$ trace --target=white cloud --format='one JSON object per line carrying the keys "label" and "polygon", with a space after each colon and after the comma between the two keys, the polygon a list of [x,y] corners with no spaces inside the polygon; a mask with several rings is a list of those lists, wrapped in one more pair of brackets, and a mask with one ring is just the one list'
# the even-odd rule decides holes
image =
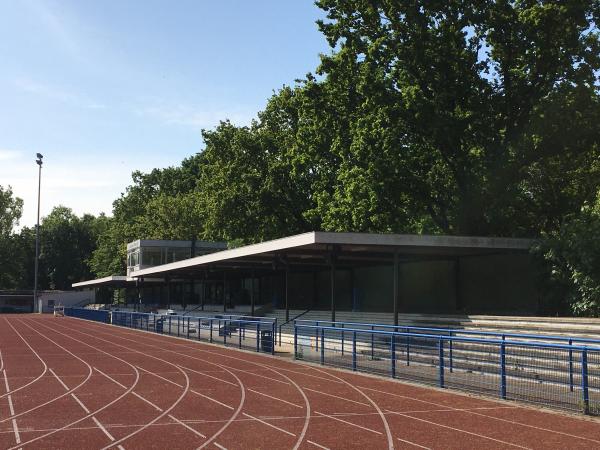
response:
{"label": "white cloud", "polygon": [[149,117],[168,125],[176,125],[190,127],[194,129],[211,128],[217,125],[221,121],[228,119],[235,124],[240,126],[249,125],[256,114],[254,111],[240,109],[238,108],[209,110],[187,105],[180,104],[176,105],[160,104],[153,104],[153,105],[136,108],[135,113],[139,115]]}
{"label": "white cloud", "polygon": [[21,157],[23,153],[15,150],[4,149],[0,149],[0,161],[4,161],[13,160]]}
{"label": "white cloud", "polygon": [[68,91],[58,87],[32,80],[31,78],[21,77],[14,80],[14,85],[19,89],[24,92],[54,100],[79,107],[90,109],[104,109],[105,105],[95,101],[86,95]]}

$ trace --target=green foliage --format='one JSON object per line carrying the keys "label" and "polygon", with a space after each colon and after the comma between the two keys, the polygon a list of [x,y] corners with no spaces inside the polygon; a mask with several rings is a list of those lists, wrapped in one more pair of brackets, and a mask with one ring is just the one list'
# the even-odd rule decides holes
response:
{"label": "green foliage", "polygon": [[549,277],[545,284],[548,289],[547,296],[555,302],[564,301],[573,314],[587,316],[600,316],[600,190],[594,204],[584,206],[579,213],[570,218],[554,233],[548,236],[540,244],[536,250],[547,265]]}
{"label": "green foliage", "polygon": [[18,197],[14,197],[11,187],[4,188],[0,185],[0,288],[13,288],[17,285],[20,274],[18,268],[15,264],[15,255],[20,251],[14,232],[14,227],[18,225],[20,219],[22,214],[23,201]]}

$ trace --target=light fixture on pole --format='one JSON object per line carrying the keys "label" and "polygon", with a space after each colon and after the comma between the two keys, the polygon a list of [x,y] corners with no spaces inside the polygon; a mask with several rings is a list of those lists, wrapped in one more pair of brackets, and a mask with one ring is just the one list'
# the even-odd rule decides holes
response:
{"label": "light fixture on pole", "polygon": [[35,253],[35,261],[34,284],[34,308],[37,306],[39,313],[42,313],[42,306],[39,301],[37,292],[38,282],[39,251],[39,228],[40,206],[41,178],[41,170],[43,162],[43,155],[39,153],[36,153],[37,158],[36,162],[39,167],[38,190],[38,196],[37,217],[36,230]]}

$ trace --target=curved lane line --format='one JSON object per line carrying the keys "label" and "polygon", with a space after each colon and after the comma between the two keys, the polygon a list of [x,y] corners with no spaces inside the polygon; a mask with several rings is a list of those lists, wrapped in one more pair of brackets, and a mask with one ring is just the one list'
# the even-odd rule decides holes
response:
{"label": "curved lane line", "polygon": [[[293,449],[294,450],[298,449],[306,434],[309,424],[311,416],[311,411],[310,402],[303,390],[295,381],[271,367],[267,365],[247,360],[243,358],[236,358],[229,355],[223,355],[219,353],[211,352],[186,345],[182,343],[176,343],[176,345],[180,345],[193,350],[206,352],[212,355],[222,356],[262,367],[267,369],[275,373],[288,380],[299,391],[302,396],[306,406],[305,411],[305,419],[302,430]],[[161,350],[165,351],[189,358],[212,364],[222,368],[231,373],[226,366],[198,358],[171,350],[161,348]],[[157,348],[159,346],[133,340],[122,336],[121,339],[131,341],[151,347]],[[130,331],[126,327],[125,329],[119,328],[122,329],[122,334],[129,335],[135,333],[135,331]],[[149,340],[156,341],[151,333],[148,336]],[[105,329],[100,326],[94,326],[95,329]],[[232,368],[234,370],[238,370],[244,372],[248,372],[243,370]],[[237,380],[239,378],[234,375]],[[205,445],[198,448],[203,448]],[[253,375],[259,375],[250,373]]]}
{"label": "curved lane line", "polygon": [[[36,406],[28,410],[20,412],[21,413],[11,415],[11,416],[4,419],[0,420],[0,424],[10,419],[14,419],[30,413],[50,404],[72,393],[76,390],[82,386],[90,379],[91,375],[91,366],[83,360],[72,353],[68,350],[61,346],[51,339],[42,335],[44,337],[57,346],[81,361],[88,366],[88,374],[86,378],[78,385],[64,393],[50,400]],[[24,325],[41,335],[41,334],[22,321],[19,321]]]}
{"label": "curved lane line", "polygon": [[46,364],[36,351],[35,351],[23,337],[14,327],[6,317],[5,320],[6,322],[29,348],[40,361],[44,368],[41,374],[33,380],[26,384],[10,391],[2,395],[0,395],[0,399],[19,391],[31,385],[41,379],[46,373],[48,368]]}
{"label": "curved lane line", "polygon": [[95,350],[106,354],[115,358],[132,367],[135,371],[136,377],[132,386],[120,396],[116,398],[102,407],[81,418],[66,425],[58,429],[54,429],[42,435],[7,450],[13,450],[18,449],[25,445],[32,443],[66,429],[83,421],[113,405],[132,391],[139,381],[139,371],[133,366],[126,361],[113,355],[111,355],[98,348],[92,346],[82,341],[80,341],[66,334],[53,329],[44,325],[37,323],[40,325],[48,329],[75,341],[83,344]]}

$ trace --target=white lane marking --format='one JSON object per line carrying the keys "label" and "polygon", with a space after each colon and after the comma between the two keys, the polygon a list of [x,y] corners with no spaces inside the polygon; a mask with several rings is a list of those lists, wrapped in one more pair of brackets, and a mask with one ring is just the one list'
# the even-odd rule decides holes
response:
{"label": "white lane marking", "polygon": [[[15,440],[17,444],[21,443],[20,435],[16,419],[12,418],[12,424],[13,432],[15,436]],[[13,416],[15,415],[13,403],[11,394],[7,395],[9,405],[10,415]],[[9,383],[8,384],[7,373],[4,368],[3,373],[6,390],[7,393],[10,392]]]}
{"label": "white lane marking", "polygon": [[406,443],[413,446],[427,450],[432,450],[431,448],[420,445],[413,442],[402,439],[398,437],[397,438],[398,440],[402,442]]}
{"label": "white lane marking", "polygon": [[219,444],[215,442],[214,445],[221,450],[228,450],[228,449]]}
{"label": "white lane marking", "polygon": [[339,396],[320,391],[306,387],[303,387],[303,389],[317,393],[321,395],[323,395],[335,398],[349,402],[357,404],[368,407],[372,406],[371,405],[361,402],[353,400]]}
{"label": "white lane marking", "polygon": [[525,447],[520,445],[497,439],[484,435],[477,433],[472,432],[458,428],[424,419],[415,417],[405,414],[393,411],[387,410],[387,412],[404,417],[410,419],[426,423],[459,432],[479,437],[485,439],[490,440],[507,445],[528,450],[532,450],[528,447]]}
{"label": "white lane marking", "polygon": [[[37,381],[44,376],[48,369],[46,364],[40,356],[23,337],[5,317],[5,320],[8,324],[13,330],[34,354],[42,364],[44,368],[41,374],[27,384],[23,385],[11,392],[11,394],[21,390],[31,385]],[[6,397],[9,393],[7,390],[7,393],[0,395],[0,398]]]}
{"label": "white lane marking", "polygon": [[119,386],[124,389],[127,389],[127,387],[107,374],[102,371],[96,367],[94,367],[95,370],[108,379]]}
{"label": "white lane marking", "polygon": [[388,443],[388,450],[394,450],[395,447],[393,438],[389,424],[383,412],[377,403],[369,396],[365,392],[361,390],[351,383],[333,374],[325,372],[324,370],[313,368],[313,370],[327,375],[331,378],[334,378],[339,380],[352,389],[360,394],[369,401],[380,417],[384,426]]}
{"label": "white lane marking", "polygon": [[125,450],[125,449],[122,445],[118,445],[117,448],[120,450]]}
{"label": "white lane marking", "polygon": [[237,387],[238,385],[237,384],[209,374],[205,372],[195,370],[185,366],[181,365],[180,366],[180,367],[191,372],[192,372],[217,380],[226,384],[232,385]]}
{"label": "white lane marking", "polygon": [[111,441],[115,441],[115,439],[108,431],[99,421],[95,416],[91,416],[92,419],[96,424],[104,433]]}
{"label": "white lane marking", "polygon": [[379,431],[356,424],[339,418],[339,417],[334,416],[315,411],[316,414],[325,417],[353,426],[364,430],[367,431],[381,435],[384,433],[379,432]]}
{"label": "white lane marking", "polygon": [[0,371],[2,371],[4,367],[4,363],[2,355],[2,351],[0,349]]}
{"label": "white lane marking", "polygon": [[[66,391],[69,391],[69,388],[53,370],[52,368],[49,368],[49,371],[63,387]],[[81,401],[74,393],[71,393],[71,397],[79,404],[84,411],[89,415],[90,411]]]}
{"label": "white lane marking", "polygon": [[62,381],[54,371],[52,368],[49,368],[49,371],[63,387],[66,391],[69,391],[69,387]]}
{"label": "white lane marking", "polygon": [[[71,394],[71,395],[73,398],[81,407],[85,412],[86,414],[90,414],[91,412],[81,401],[75,394]],[[91,417],[93,418],[91,419],[96,420],[94,416]]]}
{"label": "white lane marking", "polygon": [[485,409],[521,409],[520,407],[514,406],[502,406],[469,408],[463,409],[453,407],[439,403],[424,400],[417,398],[366,387],[359,387],[362,389],[370,390],[376,392],[397,397],[411,400],[436,406],[440,406],[453,411],[464,412],[504,422],[553,433],[589,441],[596,443],[600,443],[600,441],[585,437],[545,428],[493,416],[474,411],[476,410]]}
{"label": "white lane marking", "polygon": [[289,435],[293,437],[297,437],[296,436],[295,434],[274,425],[258,418],[249,414],[245,413],[243,413],[244,416],[252,419],[262,423],[279,431]]}
{"label": "white lane marking", "polygon": [[207,399],[216,403],[231,410],[233,410],[235,409],[231,406],[221,402],[214,398],[208,396],[204,394],[198,392],[194,390],[192,390],[190,391],[197,395]]}
{"label": "white lane marking", "polygon": [[168,415],[169,419],[170,418],[179,424],[183,426],[190,431],[199,436],[205,439],[206,439],[206,436],[188,425],[182,421],[178,419],[172,415]]}
{"label": "white lane marking", "polygon": [[319,448],[326,450],[330,450],[329,448],[316,443],[310,440],[307,440],[307,443],[311,444]]}
{"label": "white lane marking", "polygon": [[248,391],[250,391],[263,396],[276,400],[301,409],[304,407],[296,404],[283,399],[266,394],[249,388]]}

